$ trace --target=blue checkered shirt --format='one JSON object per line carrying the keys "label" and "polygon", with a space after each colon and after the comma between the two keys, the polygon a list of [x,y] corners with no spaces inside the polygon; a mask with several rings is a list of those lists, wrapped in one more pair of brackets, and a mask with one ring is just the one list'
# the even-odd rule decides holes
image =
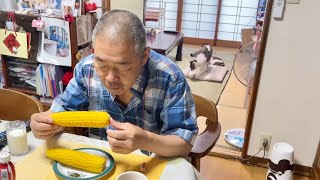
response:
{"label": "blue checkered shirt", "polygon": [[114,96],[108,91],[100,80],[94,68],[94,55],[90,55],[76,65],[74,72],[74,77],[70,82],[63,94],[57,97],[50,108],[53,112],[66,111],[95,110],[108,112],[112,118],[120,122],[129,122],[151,132],[159,134],[165,134],[176,135],[182,138],[191,144],[193,143],[198,131],[196,122],[195,105],[190,89],[184,76],[180,69],[169,59],[153,51],[151,51],[148,61],[141,72],[131,90],[134,96],[126,107],[116,101]]}

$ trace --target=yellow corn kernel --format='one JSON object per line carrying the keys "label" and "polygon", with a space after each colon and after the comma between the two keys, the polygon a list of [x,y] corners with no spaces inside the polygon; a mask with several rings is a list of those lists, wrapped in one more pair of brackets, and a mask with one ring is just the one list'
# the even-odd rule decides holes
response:
{"label": "yellow corn kernel", "polygon": [[47,157],[48,157],[61,163],[80,169],[88,171],[97,173],[101,173],[105,168],[106,164],[106,159],[103,157],[75,150],[66,149],[62,148],[56,148],[54,149],[48,149],[46,153]]}
{"label": "yellow corn kernel", "polygon": [[51,114],[52,119],[53,117],[53,122],[58,125],[68,127],[83,127],[100,128],[105,127],[109,125],[109,120],[110,116],[107,112],[93,111],[67,111],[63,112],[60,112]]}

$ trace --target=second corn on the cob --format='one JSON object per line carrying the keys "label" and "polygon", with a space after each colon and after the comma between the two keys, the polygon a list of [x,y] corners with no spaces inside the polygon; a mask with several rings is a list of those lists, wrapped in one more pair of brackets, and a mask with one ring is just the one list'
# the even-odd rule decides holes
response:
{"label": "second corn on the cob", "polygon": [[109,120],[110,116],[107,112],[93,111],[67,111],[63,112],[60,112],[51,114],[52,119],[53,117],[53,122],[58,125],[68,127],[84,127],[101,128],[105,127],[109,125]]}
{"label": "second corn on the cob", "polygon": [[80,169],[88,171],[97,173],[101,173],[105,168],[106,160],[104,157],[99,156],[80,151],[61,148],[57,148],[53,149],[48,149],[46,153],[47,157],[48,157],[61,163]]}

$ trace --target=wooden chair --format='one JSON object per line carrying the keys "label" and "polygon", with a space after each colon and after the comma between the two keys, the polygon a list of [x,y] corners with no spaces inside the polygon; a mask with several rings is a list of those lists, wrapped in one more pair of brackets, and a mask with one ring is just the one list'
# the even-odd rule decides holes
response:
{"label": "wooden chair", "polygon": [[147,21],[157,22],[158,24],[158,25],[154,27],[155,26],[145,26],[148,28],[156,28],[163,29],[165,24],[165,18],[166,2],[158,1],[160,2],[150,2],[151,5],[149,6],[147,2],[145,1],[144,15],[145,19],[144,17],[145,23],[144,21],[145,25]]}
{"label": "wooden chair", "polygon": [[5,120],[30,120],[31,115],[35,113],[42,112],[43,112],[43,108],[40,102],[36,99],[23,93],[18,92],[16,91],[5,89],[0,89],[0,119]]}
{"label": "wooden chair", "polygon": [[193,147],[189,155],[190,156],[192,165],[199,171],[200,171],[200,158],[201,158],[208,154],[210,151],[214,146],[219,138],[221,131],[221,126],[219,122],[218,121],[218,115],[216,107],[214,103],[209,100],[197,95],[193,94],[194,100],[195,102],[197,118],[200,116],[207,118],[206,123],[207,126],[205,130],[200,134],[196,137]]}

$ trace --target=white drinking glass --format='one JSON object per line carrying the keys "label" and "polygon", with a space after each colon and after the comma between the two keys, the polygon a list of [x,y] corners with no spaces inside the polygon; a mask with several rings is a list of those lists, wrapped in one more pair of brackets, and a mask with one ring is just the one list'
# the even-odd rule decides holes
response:
{"label": "white drinking glass", "polygon": [[122,173],[115,179],[118,180],[147,180],[147,177],[143,174],[139,172],[133,171],[128,171],[123,173]]}
{"label": "white drinking glass", "polygon": [[26,128],[26,124],[22,121],[9,121],[11,122],[7,122],[6,127],[7,140],[9,149],[11,155],[17,156],[26,154],[28,151],[28,146]]}

